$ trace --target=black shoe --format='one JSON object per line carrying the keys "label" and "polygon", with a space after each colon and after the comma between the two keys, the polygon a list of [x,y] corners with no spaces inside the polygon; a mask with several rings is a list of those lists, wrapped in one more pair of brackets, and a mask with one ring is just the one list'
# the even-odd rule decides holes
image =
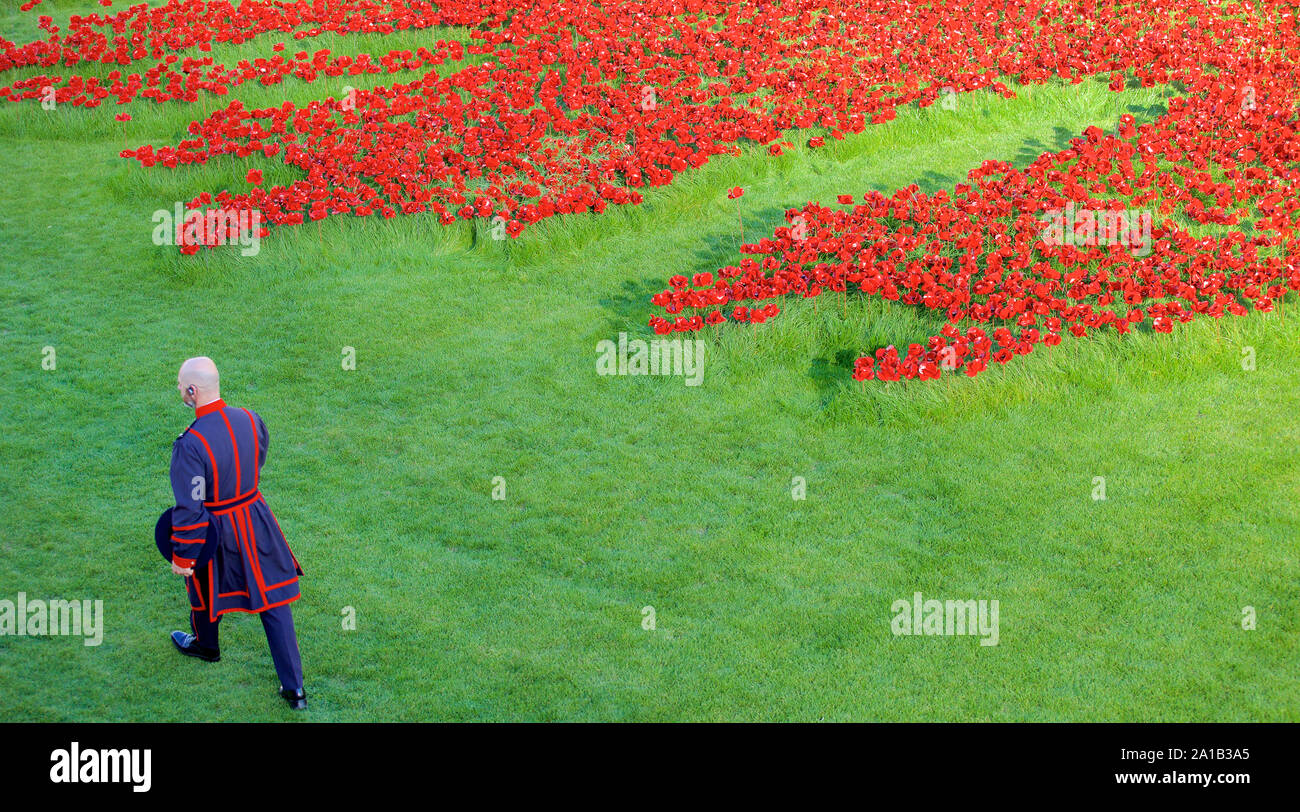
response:
{"label": "black shoe", "polygon": [[280,696],[286,700],[292,710],[305,710],[307,707],[305,691],[303,690],[292,691],[281,687],[280,692]]}
{"label": "black shoe", "polygon": [[184,655],[198,658],[207,662],[216,662],[220,660],[219,648],[209,648],[198,645],[195,636],[181,631],[173,631],[170,636],[171,640],[177,649]]}

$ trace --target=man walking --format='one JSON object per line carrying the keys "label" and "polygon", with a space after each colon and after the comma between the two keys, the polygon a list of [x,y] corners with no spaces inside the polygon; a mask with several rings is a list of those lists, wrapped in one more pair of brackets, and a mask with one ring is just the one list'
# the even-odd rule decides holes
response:
{"label": "man walking", "polygon": [[[302,670],[290,604],[300,596],[298,579],[302,572],[272,513],[258,490],[260,471],[267,454],[269,433],[261,418],[251,410],[228,407],[220,397],[218,369],[209,357],[188,358],[178,372],[178,389],[186,406],[195,409],[195,420],[173,444],[170,478],[176,504],[172,511],[173,573],[184,576],[191,609],[191,633],[173,631],[170,638],[180,653],[213,663],[219,660],[218,628],[221,616],[232,611],[258,614],[262,621],[281,688],[280,693],[293,709],[306,709]],[[195,569],[205,543],[217,544],[206,564]],[[205,541],[211,523],[217,526],[216,542]]]}

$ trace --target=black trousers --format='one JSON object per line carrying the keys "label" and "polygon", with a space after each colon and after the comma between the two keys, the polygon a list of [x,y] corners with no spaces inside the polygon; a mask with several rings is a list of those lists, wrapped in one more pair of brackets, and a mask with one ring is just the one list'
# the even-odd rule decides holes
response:
{"label": "black trousers", "polygon": [[[275,669],[283,688],[293,690],[303,690],[303,680],[300,654],[290,605],[286,604],[259,613],[267,639]],[[210,620],[208,610],[199,611],[191,610],[191,626],[199,646],[215,649],[219,648],[219,633],[220,615],[215,622]],[[194,579],[196,587],[202,596],[205,608],[212,605],[208,587],[207,567],[195,571]]]}

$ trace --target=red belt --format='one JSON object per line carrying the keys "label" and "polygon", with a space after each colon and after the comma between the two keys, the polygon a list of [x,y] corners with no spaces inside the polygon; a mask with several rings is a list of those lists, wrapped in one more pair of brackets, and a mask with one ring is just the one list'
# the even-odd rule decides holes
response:
{"label": "red belt", "polygon": [[233,498],[228,500],[212,502],[203,502],[204,506],[214,515],[220,516],[229,513],[254,501],[261,497],[260,490],[254,489],[253,491]]}

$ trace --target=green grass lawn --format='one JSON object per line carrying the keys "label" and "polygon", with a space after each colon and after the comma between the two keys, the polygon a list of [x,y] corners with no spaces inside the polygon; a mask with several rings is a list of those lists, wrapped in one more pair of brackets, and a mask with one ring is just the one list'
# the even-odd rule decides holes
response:
{"label": "green grass lawn", "polygon": [[[1162,88],[1110,93],[1103,82],[1035,88],[1012,102],[981,93],[962,97],[957,111],[915,109],[825,149],[719,159],[632,207],[550,220],[503,244],[423,216],[275,229],[254,258],[221,249],[190,258],[151,243],[151,213],[204,190],[243,189],[248,163],[227,159],[202,168],[145,170],[116,156],[124,138],[112,112],[0,106],[0,597],[103,599],[104,644],[88,648],[75,638],[0,637],[0,720],[1299,720],[1297,570],[1300,310],[1175,327],[1174,335],[1068,340],[974,378],[863,389],[848,377],[855,355],[932,333],[931,315],[878,300],[781,301],[784,313],[762,327],[708,331],[703,385],[688,388],[680,377],[598,377],[595,345],[624,331],[648,339],[649,298],[671,276],[735,263],[740,226],[725,189],[742,184],[746,239],[769,235],[787,208],[873,188],[948,188],[988,157],[1024,164],[1095,123],[1111,129],[1124,111],[1149,121],[1165,104]],[[200,353],[218,361],[226,401],[261,412],[273,438],[261,486],[306,572],[296,614],[311,710],[293,717],[282,704],[260,624],[246,615],[226,618],[220,665],[178,657],[165,634],[186,624],[186,598],[151,544],[152,522],[169,503],[169,444],[191,419],[174,390],[178,363]],[[1000,601],[1000,644],[981,647],[973,637],[894,637],[890,605],[919,591],[932,598]],[[134,104],[130,143],[167,143],[194,114],[180,105]],[[250,105],[336,93],[341,82],[236,90]],[[792,478],[806,480],[807,499],[792,499]],[[44,347],[56,349],[57,369],[42,369]],[[1242,630],[1245,606],[1257,612],[1257,629]],[[356,609],[357,629],[343,629],[344,607]],[[355,371],[340,364],[345,347],[356,348]],[[494,477],[505,478],[506,499],[492,499]],[[656,629],[641,626],[645,606],[655,607]]]}

